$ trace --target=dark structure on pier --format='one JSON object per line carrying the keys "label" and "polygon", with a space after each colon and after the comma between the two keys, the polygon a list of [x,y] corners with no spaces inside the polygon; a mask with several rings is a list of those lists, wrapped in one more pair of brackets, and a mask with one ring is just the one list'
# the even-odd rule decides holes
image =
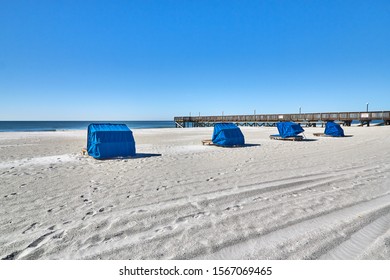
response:
{"label": "dark structure on pier", "polygon": [[231,122],[241,126],[276,126],[276,123],[283,121],[291,121],[299,123],[307,127],[321,125],[323,126],[327,121],[334,121],[345,126],[351,126],[352,122],[355,121],[359,122],[361,126],[365,125],[369,126],[372,121],[376,120],[385,125],[390,125],[390,111],[373,111],[369,112],[349,112],[327,113],[316,113],[294,114],[257,114],[249,115],[205,116],[200,116],[194,117],[188,116],[174,117],[176,127],[207,127],[214,126],[215,123],[222,122]]}

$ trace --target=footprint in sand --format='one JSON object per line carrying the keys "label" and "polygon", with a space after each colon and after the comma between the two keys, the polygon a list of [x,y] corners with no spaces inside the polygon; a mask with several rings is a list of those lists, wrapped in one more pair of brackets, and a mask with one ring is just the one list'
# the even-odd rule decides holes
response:
{"label": "footprint in sand", "polygon": [[104,208],[105,207],[103,207],[98,210],[99,213],[105,212],[109,212],[114,206],[112,205],[110,205]]}
{"label": "footprint in sand", "polygon": [[89,218],[90,217],[94,216],[96,213],[93,211],[89,211],[89,213],[88,211],[82,219],[83,220],[85,220]]}
{"label": "footprint in sand", "polygon": [[162,187],[157,187],[156,189],[157,191],[164,190],[165,190],[169,187],[165,186],[160,186]]}
{"label": "footprint in sand", "polygon": [[171,231],[175,228],[172,226],[165,226],[167,227],[160,228],[155,230],[156,233],[163,233],[167,231]]}
{"label": "footprint in sand", "polygon": [[117,233],[116,233],[105,237],[103,241],[104,242],[110,242],[118,239],[123,236],[124,236],[124,232],[122,231]]}
{"label": "footprint in sand", "polygon": [[228,207],[224,210],[226,211],[235,211],[239,210],[243,208],[241,205],[234,205],[236,206]]}
{"label": "footprint in sand", "polygon": [[63,205],[60,205],[57,210],[55,209],[57,208],[51,208],[47,210],[48,213],[52,213],[56,210],[56,212],[60,212],[62,210],[67,206]]}
{"label": "footprint in sand", "polygon": [[154,234],[152,233],[148,233],[144,236],[139,237],[139,240],[151,240],[155,238],[160,234],[162,234],[173,230],[178,226],[174,226],[171,225],[163,227],[162,228],[158,228],[154,230]]}
{"label": "footprint in sand", "polygon": [[80,197],[85,204],[88,205],[94,203],[92,201],[87,198],[86,199],[86,195],[81,195]]}
{"label": "footprint in sand", "polygon": [[203,217],[207,215],[209,215],[209,213],[207,212],[203,212],[202,211],[192,214],[177,218],[176,221],[176,223],[179,223],[188,222],[189,219],[198,219]]}
{"label": "footprint in sand", "polygon": [[193,218],[198,219],[208,215],[210,214],[207,212],[199,212],[195,214],[194,213]]}
{"label": "footprint in sand", "polygon": [[27,229],[22,232],[22,234],[24,234],[35,230],[38,224],[39,223],[34,223],[30,225]]}
{"label": "footprint in sand", "polygon": [[99,190],[99,185],[101,185],[97,182],[93,180],[90,180],[91,185],[89,187],[93,189],[93,193],[94,192]]}
{"label": "footprint in sand", "polygon": [[132,199],[135,198],[133,199],[139,198],[144,196],[141,194],[130,194],[126,196],[126,198],[131,199]]}
{"label": "footprint in sand", "polygon": [[97,224],[95,228],[98,230],[103,230],[109,228],[110,224],[110,222],[106,220],[103,221],[98,224]]}

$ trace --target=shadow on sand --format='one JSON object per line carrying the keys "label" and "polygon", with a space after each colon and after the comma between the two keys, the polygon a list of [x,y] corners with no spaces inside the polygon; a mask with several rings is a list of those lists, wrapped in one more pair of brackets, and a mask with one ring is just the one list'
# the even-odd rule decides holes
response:
{"label": "shadow on sand", "polygon": [[249,147],[262,146],[259,144],[246,144],[242,145],[229,146],[225,146],[213,145],[213,146],[221,148],[244,148]]}
{"label": "shadow on sand", "polygon": [[241,147],[252,147],[261,146],[261,144],[245,144]]}
{"label": "shadow on sand", "polygon": [[128,157],[133,159],[136,158],[142,158],[155,157],[162,156],[162,154],[146,153],[136,153],[136,155],[131,157]]}

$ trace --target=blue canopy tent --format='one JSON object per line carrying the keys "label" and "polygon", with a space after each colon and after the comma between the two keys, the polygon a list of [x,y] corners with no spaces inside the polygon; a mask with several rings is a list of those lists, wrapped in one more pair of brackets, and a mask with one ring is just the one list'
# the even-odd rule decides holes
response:
{"label": "blue canopy tent", "polygon": [[325,131],[325,135],[327,135],[335,137],[345,137],[344,132],[340,125],[332,121],[328,121],[326,124]]}
{"label": "blue canopy tent", "polygon": [[96,159],[103,159],[119,157],[124,157],[133,156],[136,154],[134,137],[131,130],[124,124],[119,124],[101,123],[97,124],[89,124],[88,129],[87,148],[88,154]]}
{"label": "blue canopy tent", "polygon": [[244,145],[245,141],[244,136],[239,127],[232,123],[216,123],[214,126],[213,136],[212,137],[212,141],[215,145],[224,146],[235,146]]}
{"label": "blue canopy tent", "polygon": [[300,133],[304,132],[304,129],[300,126],[302,125],[292,122],[280,122],[278,123],[277,124],[277,128],[279,132],[279,135],[276,135],[284,138],[293,137],[297,137]]}

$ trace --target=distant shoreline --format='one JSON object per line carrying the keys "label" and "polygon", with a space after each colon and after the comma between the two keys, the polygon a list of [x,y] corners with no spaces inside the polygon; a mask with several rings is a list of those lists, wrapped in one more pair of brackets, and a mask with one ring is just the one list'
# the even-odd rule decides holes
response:
{"label": "distant shoreline", "polygon": [[0,132],[34,132],[57,131],[80,130],[87,130],[88,125],[92,123],[123,123],[127,125],[130,129],[137,129],[141,128],[145,129],[154,128],[174,128],[174,121],[0,121]]}
{"label": "distant shoreline", "polygon": [[[146,129],[176,128],[173,121],[136,121],[136,123],[142,123],[137,125],[131,124],[135,122],[127,121],[118,121],[104,122],[100,121],[96,122],[86,122],[87,124],[82,127],[71,126],[67,127],[50,128],[40,127],[27,128],[23,129],[22,127],[8,127],[4,128],[1,124],[5,121],[0,121],[0,133],[13,132],[57,132],[74,131],[78,131],[87,130],[89,123],[124,123],[128,125],[131,130]],[[372,127],[385,126],[384,124],[379,121],[372,121],[371,124]],[[359,122],[353,122],[351,127],[360,127]],[[196,128],[202,128],[200,127],[187,127],[183,129]],[[56,121],[46,121],[44,122],[57,123]],[[65,123],[73,121],[67,121],[63,122],[58,122],[59,123]],[[13,121],[7,121],[5,122],[13,123]],[[322,128],[319,124],[318,128]],[[30,122],[37,122],[35,121],[27,121]],[[146,125],[149,123],[151,125]],[[260,126],[256,128],[261,128]],[[141,124],[144,123],[144,125]]]}

